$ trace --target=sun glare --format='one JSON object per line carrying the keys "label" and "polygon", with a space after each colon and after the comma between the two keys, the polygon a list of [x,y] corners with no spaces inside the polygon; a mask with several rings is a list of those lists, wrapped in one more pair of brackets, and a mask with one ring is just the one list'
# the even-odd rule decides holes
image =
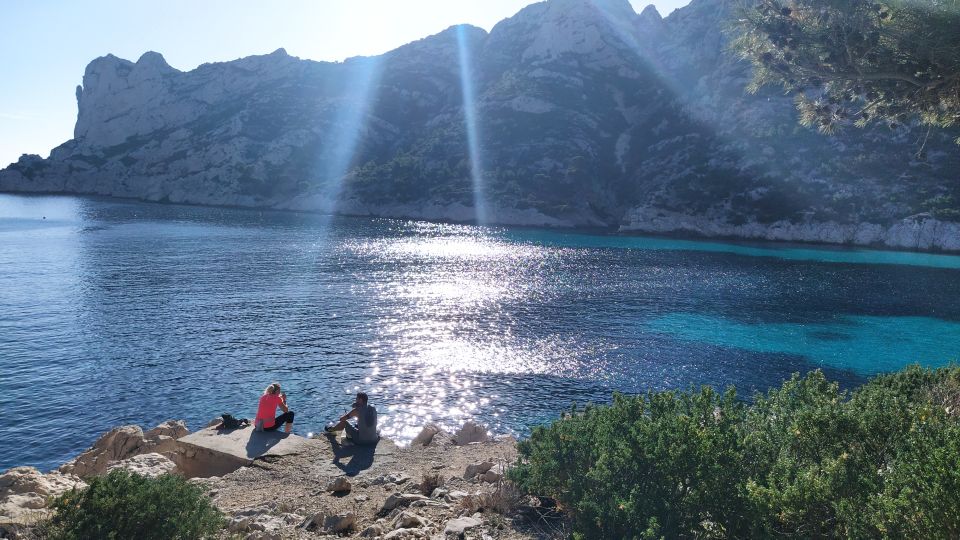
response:
{"label": "sun glare", "polygon": [[467,141],[468,145],[476,222],[480,224],[487,222],[487,215],[480,153],[479,134],[476,117],[477,104],[474,92],[473,79],[474,74],[470,58],[471,54],[466,34],[467,26],[461,25],[456,28],[459,59],[464,117],[467,133]]}

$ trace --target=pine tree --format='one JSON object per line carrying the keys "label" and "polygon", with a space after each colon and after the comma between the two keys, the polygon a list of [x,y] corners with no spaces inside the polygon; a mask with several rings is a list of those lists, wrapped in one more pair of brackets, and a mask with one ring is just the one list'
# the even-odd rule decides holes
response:
{"label": "pine tree", "polygon": [[754,65],[754,78],[747,90],[754,92],[769,84],[781,85],[787,92],[795,95],[801,123],[831,134],[845,125],[865,126],[882,122],[893,128],[915,121],[927,126],[944,128],[960,125],[960,0],[759,0],[743,10],[740,22],[743,31],[733,46]]}

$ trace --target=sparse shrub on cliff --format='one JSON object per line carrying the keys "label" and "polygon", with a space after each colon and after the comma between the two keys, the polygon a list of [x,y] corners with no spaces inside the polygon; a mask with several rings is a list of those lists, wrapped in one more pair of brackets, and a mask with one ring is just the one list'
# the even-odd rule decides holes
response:
{"label": "sparse shrub on cliff", "polygon": [[422,480],[418,487],[421,493],[426,496],[430,496],[435,489],[444,485],[444,477],[439,473],[429,473],[424,475]]}
{"label": "sparse shrub on cliff", "polygon": [[575,410],[549,426],[535,429],[531,437],[519,444],[519,459],[510,476],[528,492],[555,497],[572,517],[576,534],[584,538],[701,537],[875,537],[954,538],[960,535],[960,419],[953,408],[960,392],[960,369],[928,370],[913,366],[901,372],[876,378],[852,393],[843,392],[818,371],[795,377],[748,404],[737,400],[732,389],[721,395],[709,388],[687,392],[661,392],[632,397],[616,396],[612,405]]}
{"label": "sparse shrub on cliff", "polygon": [[115,470],[106,475],[94,478],[85,489],[68,492],[56,499],[51,507],[57,511],[53,519],[39,527],[39,537],[52,540],[111,539],[198,539],[212,536],[220,530],[223,524],[222,514],[212,504],[200,488],[177,476],[165,475],[154,478],[147,478],[121,470]]}

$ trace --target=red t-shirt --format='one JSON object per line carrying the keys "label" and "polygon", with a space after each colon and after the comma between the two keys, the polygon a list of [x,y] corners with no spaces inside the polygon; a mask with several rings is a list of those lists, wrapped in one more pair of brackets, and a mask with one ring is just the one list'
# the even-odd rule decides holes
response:
{"label": "red t-shirt", "polygon": [[255,426],[260,419],[264,420],[263,428],[268,428],[273,427],[275,423],[275,415],[277,407],[283,402],[279,394],[263,394],[259,400],[258,411],[254,423]]}

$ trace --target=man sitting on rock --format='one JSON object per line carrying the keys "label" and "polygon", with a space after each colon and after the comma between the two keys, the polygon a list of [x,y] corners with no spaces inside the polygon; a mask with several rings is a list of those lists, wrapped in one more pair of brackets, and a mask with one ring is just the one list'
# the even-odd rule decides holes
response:
{"label": "man sitting on rock", "polygon": [[[368,397],[366,393],[358,392],[352,410],[340,418],[336,425],[328,426],[324,429],[329,435],[345,429],[347,438],[358,444],[373,444],[379,440],[379,434],[377,428],[377,412],[375,407],[368,404]],[[356,425],[348,421],[351,418],[356,418]]]}
{"label": "man sitting on rock", "polygon": [[[294,412],[289,410],[286,401],[286,394],[281,392],[280,383],[272,383],[265,390],[259,401],[257,414],[254,423],[256,431],[274,431],[278,429],[281,424],[286,424],[285,429],[285,433],[291,433],[294,419]],[[280,416],[274,417],[277,407],[281,408],[284,412]]]}

